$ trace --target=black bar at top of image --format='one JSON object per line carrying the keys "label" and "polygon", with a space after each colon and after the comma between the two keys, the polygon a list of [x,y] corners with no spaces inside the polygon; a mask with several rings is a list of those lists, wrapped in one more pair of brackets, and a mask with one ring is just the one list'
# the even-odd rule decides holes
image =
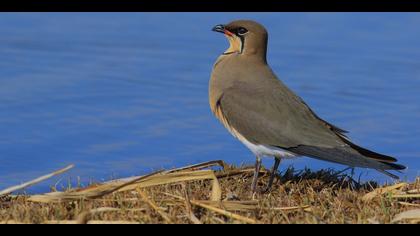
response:
{"label": "black bar at top of image", "polygon": [[368,1],[355,0],[351,1],[347,0],[266,0],[233,0],[229,1],[215,0],[195,0],[197,1],[189,0],[149,0],[145,1],[137,0],[124,0],[120,1],[102,0],[54,0],[41,0],[37,1],[33,0],[6,0],[0,2],[0,11],[27,12],[45,12],[49,11],[68,12],[75,12],[108,11],[124,11],[133,12],[137,11],[158,12],[241,12],[271,12],[275,11],[286,12],[346,12],[358,11],[361,12],[382,11],[406,11],[404,12],[420,11],[420,0],[412,1],[403,0],[401,1],[392,1],[386,0],[380,1],[366,0]]}

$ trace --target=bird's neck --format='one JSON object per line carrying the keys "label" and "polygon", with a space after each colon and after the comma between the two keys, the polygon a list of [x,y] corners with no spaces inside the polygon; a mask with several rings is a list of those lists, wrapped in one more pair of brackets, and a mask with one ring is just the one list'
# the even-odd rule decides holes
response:
{"label": "bird's neck", "polygon": [[241,53],[237,52],[228,53],[224,53],[220,55],[216,62],[214,66],[215,67],[221,62],[225,60],[234,60],[247,61],[253,63],[260,63],[267,64],[266,56],[266,52],[260,51],[249,50],[245,50]]}
{"label": "bird's neck", "polygon": [[258,40],[254,39],[245,39],[243,49],[241,53],[244,57],[252,59],[253,61],[257,61],[262,62],[266,64],[267,62],[266,58],[267,52],[267,47],[268,39],[266,36],[265,38],[259,39]]}

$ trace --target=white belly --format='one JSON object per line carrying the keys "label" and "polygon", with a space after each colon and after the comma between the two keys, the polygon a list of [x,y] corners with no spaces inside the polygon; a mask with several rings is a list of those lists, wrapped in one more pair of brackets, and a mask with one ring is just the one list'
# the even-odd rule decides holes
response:
{"label": "white belly", "polygon": [[256,156],[261,157],[267,156],[274,157],[272,156],[282,159],[292,159],[297,157],[299,156],[295,154],[286,150],[280,148],[264,145],[257,145],[250,142],[244,138],[242,136],[242,139],[238,138],[241,142],[251,150]]}
{"label": "white belly", "polygon": [[268,156],[271,157],[276,157],[282,159],[292,159],[298,157],[298,155],[283,149],[267,145],[263,145],[259,144],[257,145],[250,142],[238,132],[234,129],[231,127],[226,126],[226,127],[232,135],[238,139],[247,147],[252,151],[255,156],[260,157]]}

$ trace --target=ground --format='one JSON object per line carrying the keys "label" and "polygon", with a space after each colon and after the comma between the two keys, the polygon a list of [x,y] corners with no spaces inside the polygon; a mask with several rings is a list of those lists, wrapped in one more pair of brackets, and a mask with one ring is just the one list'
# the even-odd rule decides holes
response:
{"label": "ground", "polygon": [[[32,196],[20,195],[3,196],[0,201],[0,223],[174,223],[211,223],[220,224],[243,223],[265,223],[269,224],[288,223],[420,223],[419,211],[420,207],[420,179],[412,183],[396,183],[389,186],[378,186],[375,182],[359,183],[345,173],[328,170],[313,172],[307,169],[299,171],[290,169],[278,175],[271,192],[252,195],[250,191],[252,176],[252,168],[227,166],[223,164],[225,169],[214,169],[190,168],[156,173],[149,176],[94,185],[83,188],[68,189],[67,191],[56,194]],[[267,170],[262,170],[259,182],[261,188],[267,183],[269,174]]]}

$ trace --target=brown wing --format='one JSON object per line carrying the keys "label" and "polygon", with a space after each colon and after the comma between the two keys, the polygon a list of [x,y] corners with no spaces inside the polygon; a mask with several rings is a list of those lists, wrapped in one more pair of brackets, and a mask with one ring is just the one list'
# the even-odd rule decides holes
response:
{"label": "brown wing", "polygon": [[251,86],[245,83],[238,83],[223,92],[217,103],[226,122],[247,139],[255,143],[263,144],[285,148],[298,146],[304,144],[325,147],[331,147],[343,145],[342,141],[323,121],[319,120],[307,106],[301,102],[300,98],[289,92],[288,88],[265,87],[262,84],[261,87]]}
{"label": "brown wing", "polygon": [[313,157],[319,159],[343,164],[353,166],[373,168],[378,170],[397,169],[403,168],[403,166],[388,163],[393,162],[397,159],[376,153],[360,147],[350,142],[348,138],[343,135],[344,131],[328,123],[321,119],[298,97],[285,87],[281,89],[273,87],[252,87],[244,83],[236,83],[235,85],[224,91],[216,105],[219,117],[227,127],[239,133],[251,142],[258,144],[262,144],[279,147],[289,150],[298,154]]}
{"label": "brown wing", "polygon": [[350,141],[350,139],[344,134],[349,132],[347,131],[342,129],[324,120],[317,115],[302,99],[301,101],[311,112],[315,117],[321,121],[339,137],[345,143],[351,147],[355,150],[360,154],[364,156],[378,161],[392,163],[397,161],[397,159],[393,157],[374,152],[372,151],[359,146]]}

